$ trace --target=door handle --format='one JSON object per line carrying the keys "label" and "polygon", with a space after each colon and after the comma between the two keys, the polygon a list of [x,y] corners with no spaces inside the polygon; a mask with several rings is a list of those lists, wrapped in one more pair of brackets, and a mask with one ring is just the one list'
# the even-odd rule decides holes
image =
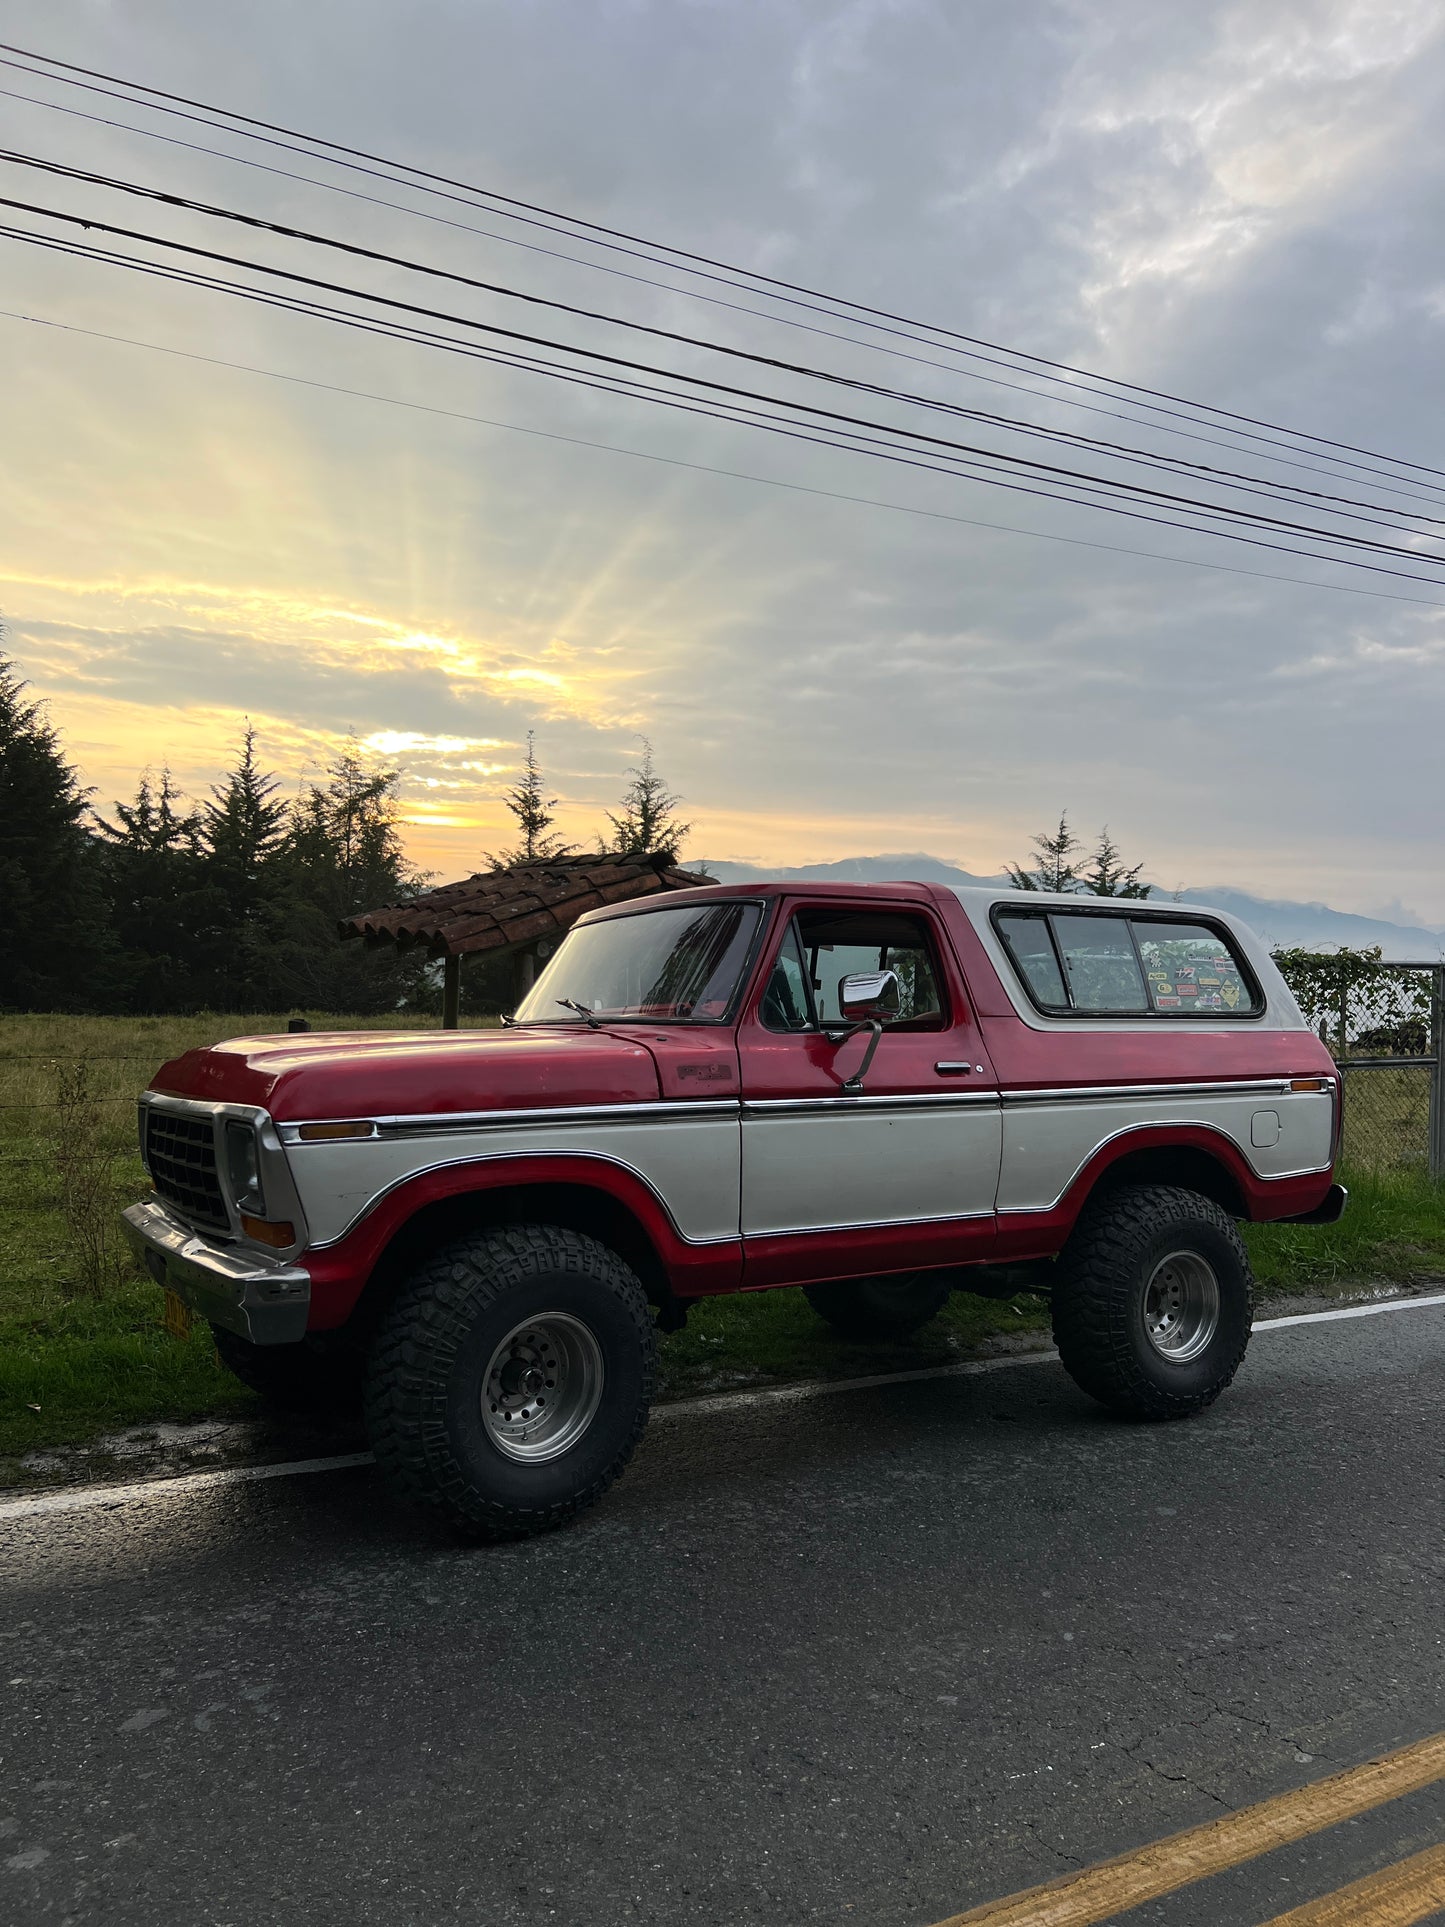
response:
{"label": "door handle", "polygon": [[966,1075],[976,1071],[981,1072],[983,1067],[966,1062],[956,1061],[940,1061],[935,1063],[934,1069],[937,1074],[944,1075]]}

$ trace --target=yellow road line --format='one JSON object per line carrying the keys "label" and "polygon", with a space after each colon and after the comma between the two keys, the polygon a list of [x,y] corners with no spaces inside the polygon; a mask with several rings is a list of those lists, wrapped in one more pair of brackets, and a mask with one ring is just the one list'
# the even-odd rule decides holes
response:
{"label": "yellow road line", "polygon": [[1044,1884],[948,1918],[935,1927],[1085,1927],[1330,1827],[1445,1778],[1445,1733],[1439,1733],[1397,1751]]}
{"label": "yellow road line", "polygon": [[1445,1908],[1445,1845],[1436,1846],[1312,1902],[1275,1917],[1264,1927],[1411,1927]]}

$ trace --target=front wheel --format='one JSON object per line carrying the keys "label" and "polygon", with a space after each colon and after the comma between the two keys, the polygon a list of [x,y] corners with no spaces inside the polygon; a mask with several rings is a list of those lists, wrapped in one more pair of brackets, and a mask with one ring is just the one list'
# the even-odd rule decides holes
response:
{"label": "front wheel", "polygon": [[1152,1186],[1114,1190],[1088,1205],[1060,1259],[1052,1299],[1054,1335],[1064,1366],[1082,1390],[1121,1414],[1151,1420],[1184,1417],[1208,1407],[1229,1385],[1244,1357],[1253,1321],[1253,1281],[1247,1253],[1232,1220],[1212,1200],[1178,1187]]}
{"label": "front wheel", "polygon": [[418,1269],[392,1303],[373,1344],[367,1373],[366,1420],[377,1462],[398,1495],[433,1508],[482,1539],[514,1539],[555,1527],[595,1502],[622,1472],[645,1426],[655,1381],[655,1335],[648,1305],[637,1277],[614,1253],[590,1236],[553,1225],[507,1226],[448,1245]]}

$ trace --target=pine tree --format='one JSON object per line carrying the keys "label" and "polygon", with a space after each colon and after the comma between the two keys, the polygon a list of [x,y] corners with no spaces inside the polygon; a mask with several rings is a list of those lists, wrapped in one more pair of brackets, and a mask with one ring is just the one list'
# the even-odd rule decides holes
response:
{"label": "pine tree", "polygon": [[519,824],[521,842],[513,848],[496,853],[486,852],[486,859],[494,870],[502,870],[518,864],[555,861],[572,854],[575,848],[551,831],[558,797],[545,797],[543,780],[535,752],[535,732],[529,729],[522,777],[504,797],[505,806]]}
{"label": "pine tree", "polygon": [[674,857],[693,826],[678,820],[677,813],[683,798],[671,792],[656,770],[652,743],[644,736],[642,758],[628,770],[631,779],[621,800],[621,815],[606,812],[613,831],[610,843],[604,840],[603,849],[619,855],[653,854]]}
{"label": "pine tree", "polygon": [[104,969],[109,953],[106,906],[94,847],[85,827],[88,792],[80,783],[40,702],[25,699],[26,685],[3,650],[4,630],[0,625],[0,901],[4,906],[4,939],[0,946],[0,1007],[41,1010],[104,1008],[109,989]]}
{"label": "pine tree", "polygon": [[226,897],[208,877],[202,848],[199,811],[185,807],[167,768],[156,785],[147,772],[139,780],[134,802],[114,804],[114,823],[96,815],[94,824],[103,845],[103,865],[109,888],[111,923],[119,950],[115,981],[128,1009],[153,1013],[194,1010],[209,990],[207,949],[226,922]]}
{"label": "pine tree", "polygon": [[243,1011],[267,1010],[276,1004],[276,956],[284,934],[283,878],[280,863],[288,814],[277,777],[258,766],[256,729],[246,722],[239,757],[223,782],[212,787],[211,799],[201,806],[199,833],[205,856],[206,881],[214,888],[216,915],[206,931],[198,933],[197,962],[206,1001],[216,1008]]}
{"label": "pine tree", "polygon": [[400,771],[367,765],[354,742],[349,742],[320,782],[310,783],[292,805],[280,865],[286,876],[286,937],[278,952],[278,1003],[361,1013],[393,1009],[420,996],[426,961],[420,953],[372,952],[339,942],[337,925],[349,913],[404,901],[428,880],[407,862],[401,839]]}
{"label": "pine tree", "polygon": [[1081,887],[1075,860],[1083,846],[1068,826],[1066,812],[1062,812],[1056,832],[1035,836],[1032,840],[1036,854],[1032,870],[1026,870],[1017,864],[1006,865],[1006,872],[1016,889],[1070,894]]}
{"label": "pine tree", "polygon": [[212,800],[202,806],[201,831],[217,878],[243,901],[256,887],[268,860],[275,855],[283,839],[287,810],[277,794],[280,786],[274,775],[260,770],[256,753],[257,732],[248,720],[244,726],[240,757],[223,784],[212,786]]}
{"label": "pine tree", "polygon": [[1081,875],[1080,882],[1085,892],[1103,897],[1142,899],[1149,897],[1152,886],[1139,882],[1144,863],[1125,867],[1121,853],[1113,844],[1106,824],[1102,830],[1088,870]]}

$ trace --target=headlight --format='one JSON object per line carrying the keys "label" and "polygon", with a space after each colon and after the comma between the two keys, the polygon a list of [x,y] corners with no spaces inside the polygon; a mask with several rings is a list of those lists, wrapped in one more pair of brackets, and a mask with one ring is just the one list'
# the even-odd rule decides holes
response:
{"label": "headlight", "polygon": [[264,1215],[265,1204],[259,1169],[256,1134],[252,1126],[238,1122],[227,1122],[225,1129],[228,1175],[232,1199],[239,1210],[256,1215]]}

